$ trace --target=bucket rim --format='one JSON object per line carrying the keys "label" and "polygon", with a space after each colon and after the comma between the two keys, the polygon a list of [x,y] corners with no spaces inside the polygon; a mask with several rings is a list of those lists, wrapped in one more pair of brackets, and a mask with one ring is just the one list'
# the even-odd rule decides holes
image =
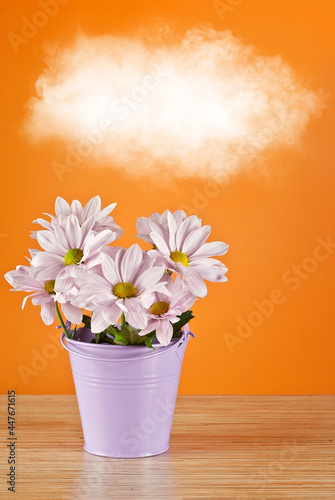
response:
{"label": "bucket rim", "polygon": [[[147,349],[147,346],[145,344],[123,345],[102,344],[98,344],[86,342],[82,342],[74,339],[71,339],[65,336],[64,331],[62,333],[63,338],[68,342],[73,345],[88,346],[95,349],[100,350],[108,349],[119,350],[127,349],[131,348],[142,349]],[[161,349],[169,347],[173,345],[177,342],[181,340],[185,340],[187,335],[189,334],[193,336],[192,332],[182,330],[182,335],[179,337],[172,338],[169,344],[165,346],[159,343],[154,345],[154,349]]]}
{"label": "bucket rim", "polygon": [[[97,356],[98,353],[102,353],[123,352],[124,353],[129,352],[129,357],[119,358],[113,358],[113,361],[125,361],[134,360],[134,358],[141,359],[150,357],[165,353],[169,350],[176,349],[186,341],[188,340],[189,336],[195,337],[195,335],[187,329],[182,331],[181,337],[174,339],[166,346],[159,344],[154,349],[150,349],[145,345],[124,346],[105,344],[94,344],[82,342],[67,338],[63,331],[60,336],[60,341],[63,347],[70,353],[88,359],[106,361],[111,361],[111,358],[102,358]],[[82,351],[86,351],[92,355],[77,351],[75,347]]]}

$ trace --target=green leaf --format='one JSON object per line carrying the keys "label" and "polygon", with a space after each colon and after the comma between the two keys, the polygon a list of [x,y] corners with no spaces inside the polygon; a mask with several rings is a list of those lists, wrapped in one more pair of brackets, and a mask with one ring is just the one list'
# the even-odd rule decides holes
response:
{"label": "green leaf", "polygon": [[110,337],[109,338],[108,333],[111,333],[107,330],[105,330],[101,332],[95,334],[95,338],[91,340],[91,343],[100,344],[105,342],[113,345],[115,344],[114,340]]}
{"label": "green leaf", "polygon": [[76,332],[77,329],[77,325],[75,325],[71,338],[74,339]]}
{"label": "green leaf", "polygon": [[119,331],[119,332],[114,334],[114,342],[118,345],[129,345],[129,341],[127,339],[123,334],[123,332]]}
{"label": "green leaf", "polygon": [[[179,316],[178,317],[180,318],[178,322],[172,324],[173,328],[173,335],[174,337],[178,336],[178,333],[181,333],[181,328],[190,321],[194,317],[191,310],[190,312],[190,310],[183,313]],[[148,333],[147,336],[151,336],[156,334],[156,333],[155,329],[154,331]]]}
{"label": "green leaf", "polygon": [[103,342],[106,342],[110,344],[115,345],[115,343],[113,339],[111,338],[106,334],[105,335],[103,339]]}
{"label": "green leaf", "polygon": [[100,332],[95,334],[95,343],[97,344],[102,343],[105,335],[105,332]]}
{"label": "green leaf", "polygon": [[152,343],[155,337],[155,334],[151,335],[145,335],[143,336],[145,343],[148,348],[152,348],[153,349]]}
{"label": "green leaf", "polygon": [[83,315],[83,317],[82,321],[84,324],[86,328],[91,329],[91,317],[87,315]]}
{"label": "green leaf", "polygon": [[180,320],[177,322],[173,324],[173,331],[174,335],[180,332],[182,327],[190,321],[194,317],[191,310],[190,312],[190,310],[183,313],[179,316]]}
{"label": "green leaf", "polygon": [[113,336],[119,332],[118,328],[113,326],[114,325],[110,325],[105,331],[107,333]]}
{"label": "green leaf", "polygon": [[133,328],[126,323],[127,324],[125,324],[121,326],[121,330],[119,332],[127,341],[129,345],[135,345],[144,344],[145,342],[144,337],[139,335],[139,330]]}

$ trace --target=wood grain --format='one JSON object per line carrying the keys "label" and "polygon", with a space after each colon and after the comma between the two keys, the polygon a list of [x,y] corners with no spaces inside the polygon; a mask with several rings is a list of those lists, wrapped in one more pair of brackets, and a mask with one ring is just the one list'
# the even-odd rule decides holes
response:
{"label": "wood grain", "polygon": [[90,455],[83,450],[83,440],[77,404],[75,396],[17,396],[17,481],[15,494],[7,492],[6,475],[8,471],[6,444],[7,434],[7,397],[0,396],[1,433],[0,466],[1,478],[0,497],[31,500],[62,499],[168,499],[297,499],[308,500],[335,499],[335,396],[183,396],[178,398],[169,451],[159,456],[139,459],[112,459]]}

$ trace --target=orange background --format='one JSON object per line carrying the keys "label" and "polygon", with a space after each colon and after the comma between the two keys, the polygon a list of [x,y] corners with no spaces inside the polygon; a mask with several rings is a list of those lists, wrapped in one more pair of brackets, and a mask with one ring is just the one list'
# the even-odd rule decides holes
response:
{"label": "orange background", "polygon": [[[104,206],[115,201],[119,204],[112,215],[126,232],[120,243],[126,245],[135,242],[135,223],[138,216],[189,205],[213,230],[211,240],[220,239],[230,244],[230,250],[223,260],[229,269],[227,284],[209,284],[208,297],[195,305],[191,329],[198,337],[189,344],[184,364],[180,392],[184,394],[322,394],[335,392],[334,278],[335,268],[335,253],[320,252],[321,263],[310,259],[318,245],[318,238],[335,240],[334,169],[334,34],[335,4],[333,0],[308,1],[304,0],[243,0],[220,20],[210,0],[189,1],[71,0],[26,44],[20,45],[16,55],[7,38],[9,31],[20,35],[23,17],[30,19],[40,8],[36,0],[18,0],[1,4],[3,93],[2,176],[0,242],[2,275],[24,261],[28,248],[35,245],[28,235],[35,227],[30,222],[45,212],[53,213],[55,200],[58,194],[70,201],[75,197],[85,203],[94,195],[100,194]],[[308,79],[315,89],[322,88],[329,94],[328,105],[321,118],[312,122],[308,128],[301,150],[278,152],[271,157],[271,176],[241,175],[224,187],[208,188],[207,182],[196,180],[180,181],[168,189],[158,183],[140,183],[110,168],[96,170],[88,167],[65,173],[60,183],[51,167],[52,160],[62,161],[65,153],[51,142],[42,146],[32,146],[21,136],[20,127],[24,114],[24,104],[34,93],[34,84],[43,68],[41,53],[43,42],[55,39],[68,40],[80,28],[86,34],[126,33],[136,28],[138,24],[155,22],[165,20],[178,35],[199,22],[210,23],[218,30],[227,28],[268,55],[280,54],[301,75]],[[10,293],[4,278],[1,286],[2,332],[0,356],[1,394],[14,387],[21,394],[66,394],[74,392],[68,355],[59,345],[55,324],[47,328],[40,319],[39,308],[29,304],[21,311],[22,293]],[[250,314],[257,311],[254,301],[261,302],[276,295],[275,289],[281,290],[282,303],[271,306],[269,316]],[[237,333],[238,317],[251,322],[246,339]],[[302,264],[309,270],[293,282],[292,266]]]}

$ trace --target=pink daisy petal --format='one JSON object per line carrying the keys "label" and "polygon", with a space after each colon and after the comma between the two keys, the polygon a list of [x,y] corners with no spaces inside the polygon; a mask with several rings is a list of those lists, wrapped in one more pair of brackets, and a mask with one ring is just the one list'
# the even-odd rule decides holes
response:
{"label": "pink daisy petal", "polygon": [[173,214],[173,216],[176,222],[178,228],[187,217],[185,211],[178,209],[180,210],[176,210]]}
{"label": "pink daisy petal", "polygon": [[61,226],[57,225],[54,225],[53,232],[54,230],[55,240],[57,243],[57,249],[58,249],[57,253],[64,257],[68,250],[71,248],[65,234],[64,230]]}
{"label": "pink daisy petal", "polygon": [[57,216],[62,215],[69,216],[72,212],[70,206],[63,198],[59,197],[57,197],[55,205],[55,211]]}
{"label": "pink daisy petal", "polygon": [[139,267],[138,268],[138,275],[143,273],[144,272],[148,269],[150,269],[156,264],[153,258],[149,256],[149,253],[147,252],[142,252],[142,261]]}
{"label": "pink daisy petal", "polygon": [[54,291],[57,293],[58,292],[62,293],[63,292],[70,290],[74,286],[74,282],[72,278],[66,277],[57,277],[55,281]]}
{"label": "pink daisy petal", "polygon": [[71,300],[71,303],[75,306],[80,308],[84,308],[90,310],[94,309],[96,307],[95,306],[93,302],[94,295],[93,297],[90,293],[84,294],[86,293],[80,293]]}
{"label": "pink daisy petal", "polygon": [[205,266],[196,266],[192,267],[202,278],[212,282],[223,282],[227,281],[227,276],[226,278],[225,274],[228,270],[222,263],[221,265]]}
{"label": "pink daisy petal", "polygon": [[106,256],[106,257],[102,262],[101,264],[103,272],[106,278],[111,284],[115,285],[121,282],[122,282],[122,280],[115,263],[110,257]]}
{"label": "pink daisy petal", "polygon": [[156,327],[156,322],[152,319],[149,318],[148,321],[147,326],[140,331],[139,334],[140,335],[142,336],[152,332]]}
{"label": "pink daisy petal", "polygon": [[142,232],[144,235],[148,235],[151,231],[150,219],[149,219],[145,217],[140,217],[137,219],[136,226],[139,236]]}
{"label": "pink daisy petal", "polygon": [[146,314],[143,308],[138,308],[136,304],[136,300],[128,300],[129,303],[126,305],[125,316],[127,322],[137,329],[141,329],[146,327],[148,319]]}
{"label": "pink daisy petal", "polygon": [[199,297],[205,297],[207,294],[207,288],[203,280],[199,274],[195,271],[191,270],[183,275],[185,286],[195,295]]}
{"label": "pink daisy petal", "polygon": [[170,250],[166,242],[163,237],[159,234],[154,232],[150,232],[150,237],[158,249],[160,251],[164,254],[166,255],[170,255]]}
{"label": "pink daisy petal", "polygon": [[38,292],[33,295],[32,300],[32,304],[35,305],[39,305],[44,304],[48,302],[53,301],[53,296],[44,291],[45,292]]}
{"label": "pink daisy petal", "polygon": [[158,213],[157,212],[153,212],[150,217],[149,220],[153,222],[160,223],[161,221],[162,216]]}
{"label": "pink daisy petal", "polygon": [[40,280],[41,281],[47,281],[55,279],[62,270],[63,272],[64,266],[62,262],[55,263],[57,262],[53,262],[47,267],[37,267],[32,271],[35,275],[36,279]]}
{"label": "pink daisy petal", "polygon": [[91,325],[91,329],[93,333],[99,333],[108,328],[109,324],[108,320],[107,320],[103,317],[102,310],[97,309],[93,312],[92,316]]}
{"label": "pink daisy petal", "polygon": [[78,219],[80,223],[83,221],[83,208],[81,204],[78,200],[73,200],[72,204],[71,205],[71,211]]}
{"label": "pink daisy petal", "polygon": [[140,295],[142,293],[145,291],[154,291],[155,286],[163,275],[165,271],[163,267],[154,267],[149,269],[148,269],[138,276],[134,282],[135,287]]}
{"label": "pink daisy petal", "polygon": [[54,300],[49,302],[41,305],[41,316],[43,321],[46,325],[50,325],[54,322],[56,313],[56,306]]}
{"label": "pink daisy petal", "polygon": [[155,293],[145,293],[139,297],[143,306],[143,307],[148,308],[152,305],[153,301],[154,301]]}
{"label": "pink daisy petal", "polygon": [[211,232],[211,227],[208,225],[198,229],[194,230],[187,235],[181,248],[181,251],[189,257],[191,257],[194,252],[202,246],[210,234]]}
{"label": "pink daisy petal", "polygon": [[12,287],[18,290],[29,292],[34,291],[43,291],[45,286],[34,277],[30,275],[29,270],[31,269],[26,266],[18,266],[18,270],[11,271],[5,274],[5,278]]}
{"label": "pink daisy petal", "polygon": [[114,304],[108,307],[104,307],[102,313],[104,318],[108,321],[109,325],[115,325],[118,321],[121,315],[121,309],[114,302]]}
{"label": "pink daisy petal", "polygon": [[112,203],[102,210],[101,211],[99,215],[99,219],[101,219],[107,216],[113,211],[117,204],[116,203]]}
{"label": "pink daisy petal", "polygon": [[83,216],[84,220],[92,216],[96,217],[99,213],[101,209],[101,201],[100,196],[97,195],[90,200],[89,201],[86,205],[84,209]]}
{"label": "pink daisy petal", "polygon": [[51,252],[40,252],[34,256],[32,260],[32,266],[33,264],[32,272],[34,271],[34,267],[43,266],[62,264],[64,267],[64,259],[61,255]]}
{"label": "pink daisy petal", "polygon": [[134,279],[139,265],[141,264],[143,253],[141,249],[138,244],[134,244],[127,250],[123,257],[121,264],[121,271],[122,281],[132,283]]}
{"label": "pink daisy petal", "polygon": [[176,239],[177,225],[175,220],[173,216],[170,211],[167,211],[167,219],[169,231],[169,248],[171,249],[176,248]]}
{"label": "pink daisy petal", "polygon": [[[116,234],[117,233],[114,233],[109,230],[104,230],[98,234],[94,235],[94,239],[91,240],[89,247],[89,251],[92,253],[100,250],[102,247],[111,243],[115,240]],[[86,245],[85,247],[85,252],[86,250]]]}
{"label": "pink daisy petal", "polygon": [[128,298],[124,300],[123,299],[124,311],[128,310],[133,311],[140,312],[144,311],[144,309],[143,305],[139,299],[140,298],[134,297],[136,298]]}
{"label": "pink daisy petal", "polygon": [[126,321],[135,328],[141,329],[146,327],[148,322],[148,320],[147,316],[144,311],[130,311],[128,308],[125,314]]}
{"label": "pink daisy petal", "polygon": [[173,335],[173,328],[169,320],[164,320],[159,323],[159,324],[156,330],[156,336],[161,345],[167,346],[171,340]]}
{"label": "pink daisy petal", "polygon": [[69,302],[62,304],[62,311],[65,316],[70,322],[79,325],[82,321],[82,313],[81,309],[73,305]]}
{"label": "pink daisy petal", "polygon": [[92,217],[84,221],[81,227],[82,233],[82,241],[86,240],[86,239],[89,235],[94,225],[95,221],[94,217]]}
{"label": "pink daisy petal", "polygon": [[68,217],[66,225],[66,235],[69,245],[71,249],[80,248],[81,248],[82,240],[82,232],[77,217],[73,214],[72,214]]}
{"label": "pink daisy petal", "polygon": [[[117,253],[116,253],[114,261],[115,261],[116,269],[117,269],[121,279],[121,265],[123,257],[126,251],[126,249],[122,247],[120,247]],[[122,279],[121,280],[122,282]]]}
{"label": "pink daisy petal", "polygon": [[192,259],[189,261],[188,267],[195,267],[200,265],[203,266],[209,266],[222,265],[222,263],[220,260],[210,257],[202,257],[198,258]]}
{"label": "pink daisy petal", "polygon": [[165,256],[162,252],[155,250],[149,250],[147,253],[149,257],[155,261],[155,264],[164,266],[167,269],[174,269],[172,262],[170,258]]}
{"label": "pink daisy petal", "polygon": [[117,303],[116,297],[106,297],[106,294],[100,296],[96,294],[95,295],[91,297],[92,303],[96,306],[100,308],[109,308],[113,306]]}
{"label": "pink daisy petal", "polygon": [[43,251],[42,250],[32,249],[27,250],[29,251],[31,258],[35,258],[33,257],[39,253],[43,253]]}
{"label": "pink daisy petal", "polygon": [[199,258],[215,256],[223,255],[228,251],[229,247],[230,246],[225,243],[221,242],[213,242],[209,243],[206,243],[200,248],[195,252],[193,253],[192,258]]}
{"label": "pink daisy petal", "polygon": [[135,237],[142,239],[142,240],[147,242],[148,243],[153,245],[154,243],[151,237],[148,235],[142,233],[142,234],[135,235]]}
{"label": "pink daisy petal", "polygon": [[182,247],[187,236],[190,232],[201,227],[201,220],[197,218],[199,217],[194,216],[190,216],[182,222],[182,223],[179,227],[176,234],[176,249],[178,250]]}
{"label": "pink daisy petal", "polygon": [[74,265],[68,266],[67,265],[65,269],[63,269],[64,277],[67,276],[69,276],[73,278],[76,278],[83,274],[85,271],[85,267],[80,265],[72,264]]}
{"label": "pink daisy petal", "polygon": [[169,231],[168,224],[164,225],[151,221],[151,228],[152,232],[153,232],[161,236],[161,237],[165,242],[168,247],[169,247]]}
{"label": "pink daisy petal", "polygon": [[101,251],[108,256],[114,260],[115,260],[116,255],[120,249],[120,247],[114,247],[106,246],[108,247],[103,247]]}
{"label": "pink daisy petal", "polygon": [[22,304],[22,310],[23,310],[26,304],[27,300],[35,295],[34,293],[29,295],[28,295],[25,297],[24,298]]}
{"label": "pink daisy petal", "polygon": [[178,316],[173,317],[169,317],[169,320],[172,324],[173,326],[173,324],[178,322],[180,319],[180,317],[179,317],[181,313],[178,313]]}
{"label": "pink daisy petal", "polygon": [[59,255],[63,255],[63,250],[57,246],[54,232],[45,230],[43,230],[38,232],[37,237],[38,242],[41,247],[46,251],[58,254]]}
{"label": "pink daisy petal", "polygon": [[[42,227],[48,230],[51,230],[52,228],[52,224],[48,221],[41,218],[39,218],[35,220],[32,223],[41,225]],[[32,231],[30,235],[33,239],[37,239],[37,235],[39,231]]]}

